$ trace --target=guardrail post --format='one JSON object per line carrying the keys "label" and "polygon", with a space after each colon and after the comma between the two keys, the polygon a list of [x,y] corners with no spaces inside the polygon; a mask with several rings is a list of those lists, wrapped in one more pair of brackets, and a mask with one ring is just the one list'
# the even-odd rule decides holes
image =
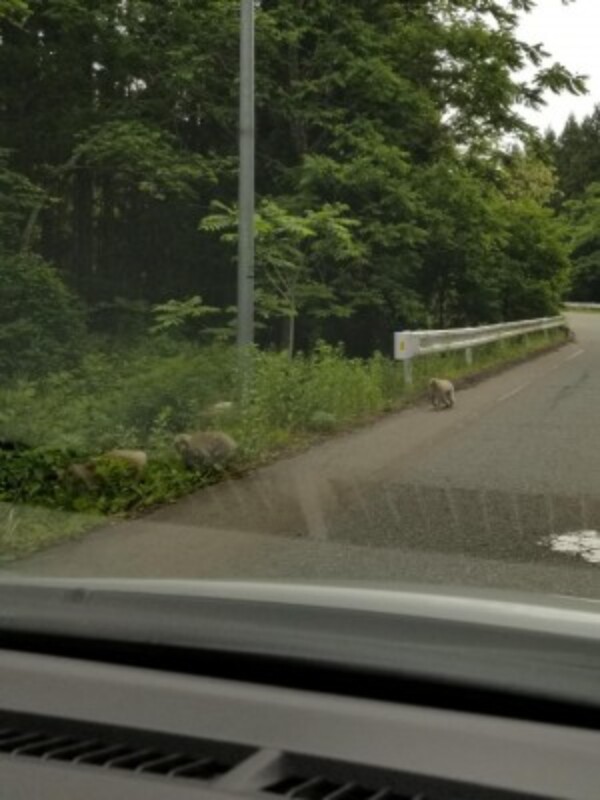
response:
{"label": "guardrail post", "polygon": [[420,341],[418,336],[411,332],[396,332],[394,335],[394,359],[403,361],[403,366],[404,382],[407,387],[413,385],[413,360],[419,353],[419,347]]}
{"label": "guardrail post", "polygon": [[471,347],[467,347],[465,351],[465,356],[466,362],[468,366],[471,366],[473,362],[473,351]]}

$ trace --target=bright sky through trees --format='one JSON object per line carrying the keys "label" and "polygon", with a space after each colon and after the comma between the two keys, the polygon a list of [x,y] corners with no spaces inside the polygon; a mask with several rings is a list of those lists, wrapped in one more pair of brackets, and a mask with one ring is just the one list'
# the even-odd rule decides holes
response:
{"label": "bright sky through trees", "polygon": [[589,94],[579,97],[566,94],[556,96],[549,92],[547,96],[548,105],[540,111],[527,110],[525,114],[528,120],[543,130],[549,126],[559,132],[571,112],[579,119],[590,113],[595,105],[600,102],[600,51],[599,42],[600,20],[600,0],[576,0],[573,4],[563,5],[560,0],[538,0],[537,6],[531,13],[523,15],[520,31],[521,38],[531,43],[542,42],[555,60],[559,61],[572,71],[589,76],[588,85]]}

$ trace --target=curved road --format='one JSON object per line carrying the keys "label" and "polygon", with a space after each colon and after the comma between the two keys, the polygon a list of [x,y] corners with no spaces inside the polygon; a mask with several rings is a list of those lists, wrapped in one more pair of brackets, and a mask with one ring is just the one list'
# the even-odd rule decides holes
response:
{"label": "curved road", "polygon": [[95,531],[82,540],[62,545],[15,565],[15,571],[59,576],[216,577],[385,580],[512,588],[600,597],[600,568],[578,556],[554,552],[548,542],[552,535],[600,528],[600,314],[578,313],[569,316],[577,341],[457,393],[457,406],[452,412],[434,413],[425,404],[390,416],[356,432],[335,438],[238,480],[218,485],[147,517]]}

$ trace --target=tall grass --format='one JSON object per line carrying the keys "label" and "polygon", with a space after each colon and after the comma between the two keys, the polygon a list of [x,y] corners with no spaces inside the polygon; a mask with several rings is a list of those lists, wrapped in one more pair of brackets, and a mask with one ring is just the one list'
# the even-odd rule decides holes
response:
{"label": "tall grass", "polygon": [[115,447],[152,446],[163,431],[181,430],[198,422],[203,407],[235,391],[235,355],[232,350],[221,348],[199,348],[184,344],[178,346],[153,343],[152,347],[138,347],[116,351],[99,351],[85,357],[77,370],[54,374],[45,380],[18,382],[0,391],[0,435],[26,442],[37,447],[64,448],[93,452]]}
{"label": "tall grass", "polygon": [[0,564],[32,554],[41,548],[52,544],[59,540],[75,538],[102,522],[102,517],[96,514],[81,514],[31,506],[9,504],[0,502]]}

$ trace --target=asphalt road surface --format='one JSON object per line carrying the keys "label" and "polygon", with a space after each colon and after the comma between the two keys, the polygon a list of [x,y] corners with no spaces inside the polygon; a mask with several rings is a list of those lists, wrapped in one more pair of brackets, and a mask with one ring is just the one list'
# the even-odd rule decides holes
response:
{"label": "asphalt road surface", "polygon": [[408,582],[511,588],[600,598],[600,563],[590,563],[579,555],[553,551],[552,536],[600,529],[600,314],[578,313],[569,316],[577,341],[457,393],[455,409],[436,413],[425,404],[387,417],[354,433],[338,436],[243,478],[212,487],[144,518],[96,530],[81,540],[61,545],[14,565],[14,570],[29,574],[64,576],[258,578]]}

